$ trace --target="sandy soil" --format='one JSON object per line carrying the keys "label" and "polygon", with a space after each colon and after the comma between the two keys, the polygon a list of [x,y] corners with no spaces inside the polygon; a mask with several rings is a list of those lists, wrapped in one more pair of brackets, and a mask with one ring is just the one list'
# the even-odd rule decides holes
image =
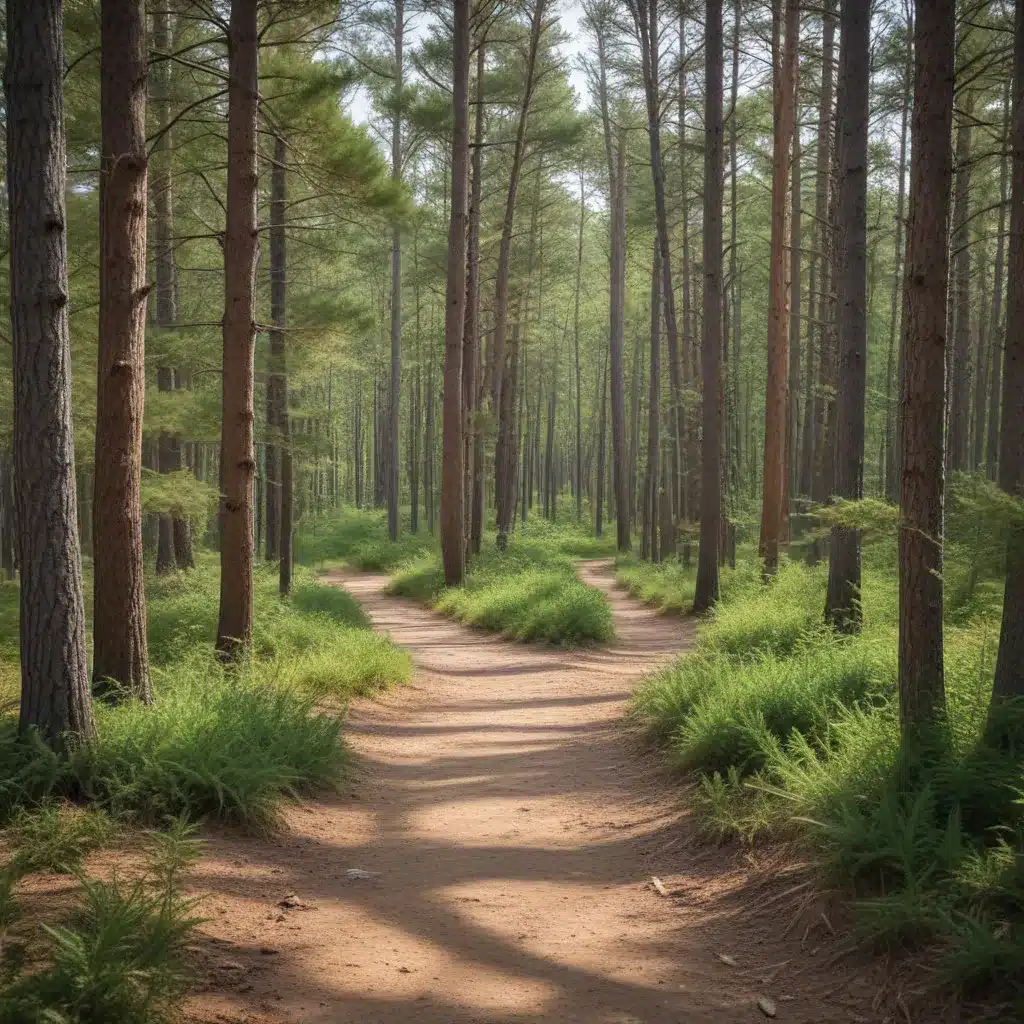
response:
{"label": "sandy soil", "polygon": [[[355,707],[347,732],[357,763],[343,794],[289,810],[289,832],[267,839],[216,831],[196,875],[210,918],[195,953],[206,970],[206,985],[188,1006],[194,1021],[303,1022],[477,1022],[637,1024],[765,1021],[757,997],[770,997],[781,1022],[882,1021],[870,1008],[878,989],[877,969],[836,957],[844,936],[831,936],[814,911],[810,930],[792,915],[808,884],[797,866],[696,843],[677,782],[667,779],[622,721],[625,703],[640,676],[692,644],[692,623],[655,615],[613,587],[608,564],[585,563],[583,578],[609,593],[619,638],[607,649],[574,652],[504,642],[384,594],[385,576],[338,575],[383,631],[414,653],[417,669],[413,685]],[[650,883],[653,875],[663,881],[664,897]]]}

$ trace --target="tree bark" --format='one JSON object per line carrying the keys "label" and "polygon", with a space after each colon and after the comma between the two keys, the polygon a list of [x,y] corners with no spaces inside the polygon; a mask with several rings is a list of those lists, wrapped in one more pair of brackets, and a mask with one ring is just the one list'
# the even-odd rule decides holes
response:
{"label": "tree bark", "polygon": [[628,456],[625,429],[625,399],[623,369],[623,350],[625,315],[626,267],[626,136],[623,128],[619,133],[617,148],[615,186],[612,202],[611,293],[610,302],[610,368],[612,441],[617,528],[617,550],[628,551],[631,544],[630,532],[627,463]]}
{"label": "tree bark", "polygon": [[[842,105],[838,115],[841,174],[839,189],[839,228],[843,236],[839,269],[838,361],[841,384],[837,397],[837,441],[834,477],[836,494],[857,501],[863,496],[867,339],[867,191],[871,0],[842,0],[841,14],[840,75],[843,82]],[[832,528],[825,620],[844,633],[859,631],[862,620],[860,601],[861,567],[859,531],[845,526]]]}
{"label": "tree bark", "polygon": [[21,576],[19,593],[21,688],[19,730],[36,729],[49,744],[63,748],[90,740],[94,730],[86,659],[84,601],[81,571],[72,419],[65,205],[66,159],[62,86],[64,73],[62,6],[61,0],[7,0],[5,85],[10,242],[12,363],[14,382],[13,434],[14,492],[17,520],[17,560]]}
{"label": "tree bark", "polygon": [[284,139],[279,136],[275,138],[274,156],[271,171],[269,248],[270,252],[270,288],[272,329],[269,335],[269,371],[266,392],[267,425],[271,441],[267,446],[267,525],[266,556],[268,561],[279,559],[283,550],[282,505],[284,500],[282,474],[288,411],[287,406],[286,340],[284,329],[286,313],[286,237],[285,233],[287,150]]}
{"label": "tree bark", "polygon": [[790,240],[790,164],[795,116],[795,87],[799,22],[799,8],[796,0],[786,0],[786,27],[781,66],[776,58],[783,0],[773,0],[773,43],[775,124],[771,214],[771,261],[769,277],[769,309],[762,522],[761,527],[765,575],[770,576],[777,572],[787,514],[785,439],[788,431],[790,263],[786,256]]}
{"label": "tree bark", "polygon": [[224,243],[225,305],[223,324],[223,383],[221,453],[221,556],[220,601],[216,646],[219,655],[230,658],[240,653],[251,641],[253,614],[253,484],[255,468],[253,437],[254,403],[255,275],[258,247],[256,211],[257,190],[256,133],[258,94],[258,33],[256,0],[232,0],[228,40],[229,62],[228,109],[227,219]]}
{"label": "tree bark", "polygon": [[580,352],[580,320],[579,322],[583,257],[584,230],[586,217],[585,186],[584,173],[581,167],[580,174],[580,206],[574,302],[573,336],[575,367],[575,482],[576,516],[578,522],[582,517],[582,447],[581,424],[581,375]]}
{"label": "tree bark", "polygon": [[[1020,498],[1024,493],[1024,4],[1018,4],[1015,17],[1012,135],[1012,182],[1009,247],[1006,331],[1004,349],[1003,394],[999,472],[999,484],[1005,491]],[[1011,530],[1008,540],[1003,610],[993,696],[995,704],[1024,695],[1024,591],[1024,527],[1018,522]]]}
{"label": "tree bark", "polygon": [[946,466],[947,472],[968,470],[969,459],[971,331],[970,318],[970,203],[973,93],[968,90],[959,120],[957,135],[952,240],[955,286],[953,313],[954,330],[949,373],[949,419]]}
{"label": "tree bark", "polygon": [[[471,157],[471,183],[467,248],[467,289],[463,346],[464,487],[466,563],[478,548],[479,530],[474,531],[474,523],[482,519],[482,506],[477,514],[476,503],[477,476],[482,479],[482,434],[477,457],[481,392],[480,385],[481,346],[480,341],[480,227],[482,200],[482,153],[484,134],[484,79],[486,67],[485,38],[477,38],[474,144]],[[479,491],[481,503],[483,491]]]}
{"label": "tree bark", "polygon": [[704,224],[704,288],[702,332],[703,422],[700,534],[694,610],[702,613],[719,600],[719,574],[722,510],[722,443],[723,261],[723,226],[722,217],[724,162],[723,137],[723,81],[724,69],[722,0],[706,0]]}
{"label": "tree bark", "polygon": [[955,64],[955,0],[936,0],[918,7],[915,26],[915,87],[912,126],[908,274],[908,318],[902,399],[901,516],[899,532],[899,687],[901,723],[906,738],[914,737],[944,714],[942,538],[944,497],[943,449],[945,398],[946,299],[949,268],[949,195],[952,178],[951,141]]}
{"label": "tree bark", "polygon": [[990,335],[990,362],[988,379],[989,389],[987,427],[986,473],[990,479],[997,479],[999,456],[1000,400],[1002,385],[1002,361],[1006,326],[1002,311],[1008,180],[1008,158],[1007,151],[1009,140],[1011,108],[1010,83],[1006,82],[1004,90],[1004,122],[1002,151],[1000,157],[1000,203],[992,304]]}
{"label": "tree bark", "polygon": [[466,292],[466,276],[469,158],[469,122],[470,0],[454,0],[453,114],[454,122],[451,167],[451,203],[446,290],[442,481],[441,502],[441,546],[446,585],[455,586],[463,581],[465,569],[464,512],[464,466],[462,386]]}
{"label": "tree bark", "polygon": [[[397,223],[392,228],[391,277],[390,368],[388,414],[388,456],[386,481],[389,537],[392,541],[397,540],[399,524],[399,465],[401,377],[402,295],[402,262],[401,231]],[[401,183],[402,173],[400,100],[403,82],[404,0],[395,0],[394,54],[395,58],[394,94],[396,107],[393,117],[391,146],[392,150],[392,180],[397,185]]]}
{"label": "tree bark", "polygon": [[652,259],[651,307],[650,370],[649,374],[647,460],[645,476],[641,534],[641,558],[657,563],[661,560],[658,539],[658,524],[660,493],[662,488],[660,439],[661,423],[660,393],[661,389],[660,352],[661,288],[660,247],[656,239]]}
{"label": "tree bark", "polygon": [[97,411],[95,444],[93,545],[94,567],[94,623],[93,678],[97,686],[151,703],[153,698],[149,674],[141,512],[142,429],[145,388],[145,329],[148,286],[146,260],[147,218],[147,160],[145,136],[147,85],[146,35],[142,2],[106,0],[101,5],[100,305],[97,368]]}
{"label": "tree bark", "polygon": [[805,383],[805,402],[798,493],[819,498],[813,493],[816,452],[821,441],[820,434],[822,419],[823,396],[815,393],[813,376],[816,337],[817,341],[818,370],[825,356],[826,320],[826,291],[828,287],[828,264],[825,255],[829,201],[829,180],[834,56],[835,0],[825,0],[822,18],[822,61],[815,177],[815,252],[810,262],[809,275],[810,322],[807,335],[807,350],[804,369]]}
{"label": "tree bark", "polygon": [[886,375],[886,395],[883,440],[883,456],[880,462],[885,496],[893,504],[898,500],[898,481],[895,427],[896,411],[892,391],[897,365],[896,340],[902,337],[900,318],[904,288],[904,261],[905,249],[904,229],[908,127],[913,75],[912,24],[906,25],[907,41],[903,81],[903,102],[901,119],[900,146],[893,259],[894,265]]}

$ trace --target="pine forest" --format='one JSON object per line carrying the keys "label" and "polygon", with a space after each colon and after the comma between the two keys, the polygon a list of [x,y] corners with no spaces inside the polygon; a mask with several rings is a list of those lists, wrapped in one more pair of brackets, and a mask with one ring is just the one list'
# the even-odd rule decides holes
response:
{"label": "pine forest", "polygon": [[1024,3],[1008,0],[5,0],[0,238],[0,528],[0,1020],[14,1024],[624,1022],[959,1024],[1024,1020]]}

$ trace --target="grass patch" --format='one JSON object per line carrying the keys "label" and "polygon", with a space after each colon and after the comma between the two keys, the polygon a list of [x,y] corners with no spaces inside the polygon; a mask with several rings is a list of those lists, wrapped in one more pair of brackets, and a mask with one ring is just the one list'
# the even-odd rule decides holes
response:
{"label": "grass patch", "polygon": [[424,530],[415,534],[409,533],[408,523],[402,523],[397,541],[390,541],[387,530],[387,517],[384,511],[344,507],[308,521],[298,533],[295,543],[295,561],[308,565],[345,564],[361,570],[388,572],[425,552],[438,550],[436,539]]}
{"label": "grass patch", "polygon": [[16,898],[16,885],[24,866],[10,865],[0,878],[0,936],[3,940],[4,968],[0,975],[0,1019],[11,1024],[98,1024],[116,1021],[120,1024],[159,1024],[172,1018],[190,980],[184,952],[198,922],[195,903],[182,895],[183,875],[200,851],[189,826],[176,821],[166,833],[150,837],[143,874],[133,878],[90,879],[79,873],[74,909],[63,922],[45,923],[26,914]]}
{"label": "grass patch", "polygon": [[545,641],[569,646],[608,641],[614,634],[612,615],[603,594],[581,582],[574,567],[574,557],[598,557],[607,553],[609,541],[596,541],[571,526],[538,521],[529,523],[526,529],[512,538],[505,552],[490,548],[474,559],[463,586],[445,589],[439,554],[424,553],[395,573],[390,589],[394,594],[425,602],[459,621],[524,641]]}
{"label": "grass patch", "polygon": [[[985,729],[999,626],[998,609],[986,580],[976,581],[967,600],[962,588],[949,594],[950,613],[945,633],[948,734],[938,750],[909,761],[901,752],[896,687],[897,602],[892,544],[884,541],[866,548],[862,600],[866,627],[858,637],[839,637],[822,624],[827,567],[786,563],[768,586],[758,580],[756,563],[737,570],[721,605],[699,629],[697,650],[645,681],[634,697],[634,710],[677,766],[698,779],[696,805],[705,830],[717,838],[795,837],[813,851],[828,884],[845,887],[856,901],[862,938],[885,948],[930,945],[940,948],[944,980],[970,990],[996,983],[1024,1001],[1024,749],[988,746]],[[1010,737],[1024,736],[1024,709],[1008,708]]]}

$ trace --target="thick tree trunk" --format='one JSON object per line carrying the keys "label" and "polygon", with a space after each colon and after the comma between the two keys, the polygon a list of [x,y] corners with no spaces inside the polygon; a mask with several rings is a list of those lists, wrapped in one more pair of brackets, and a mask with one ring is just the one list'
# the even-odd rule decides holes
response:
{"label": "thick tree trunk", "polygon": [[[1024,4],[1017,4],[1015,27],[1012,132],[1012,188],[1008,269],[1007,314],[1004,357],[999,484],[1004,490],[1018,497],[1024,496]],[[996,703],[1024,695],[1024,574],[1024,527],[1017,523],[1011,530],[1008,542],[1004,600],[993,696]]]}
{"label": "thick tree trunk", "polygon": [[625,130],[620,130],[617,147],[615,190],[612,199],[611,295],[610,302],[610,368],[612,441],[617,527],[617,550],[628,551],[631,543],[630,535],[627,460],[628,456],[625,429],[625,399],[623,369],[623,350],[625,315],[626,264],[626,139]]}
{"label": "thick tree trunk", "polygon": [[[786,467],[786,442],[789,412],[789,327],[790,263],[786,256],[790,238],[790,164],[795,116],[795,89],[799,24],[799,8],[796,0],[786,0],[786,29],[781,65],[775,55],[774,94],[775,117],[771,217],[771,262],[769,274],[769,310],[762,523],[761,528],[765,575],[772,576],[777,571],[787,518]],[[777,54],[783,0],[773,0],[773,52]]]}
{"label": "thick tree trunk", "polygon": [[[839,186],[839,228],[843,237],[839,269],[838,354],[840,386],[837,397],[837,443],[835,463],[835,492],[842,497],[858,501],[863,495],[867,337],[867,191],[871,0],[843,0],[841,11],[840,77],[843,82],[842,105],[838,114],[841,175]],[[861,581],[860,532],[849,527],[836,527],[832,530],[825,619],[844,633],[858,631],[861,624],[860,589]]]}
{"label": "thick tree trunk", "polygon": [[789,407],[786,468],[786,506],[788,511],[790,501],[799,491],[799,456],[801,416],[800,389],[801,377],[801,334],[803,327],[801,286],[802,282],[802,150],[798,131],[794,129],[791,171],[791,244],[790,249],[791,311],[789,327],[790,342],[789,389]]}
{"label": "thick tree trunk", "polygon": [[466,298],[466,274],[469,167],[469,124],[470,0],[454,0],[453,110],[454,126],[452,146],[451,203],[446,291],[441,514],[441,542],[445,581],[450,586],[461,584],[465,571],[464,509],[463,363]]}
{"label": "thick tree trunk", "polygon": [[121,3],[104,0],[101,10],[100,318],[98,339],[93,538],[94,572],[94,626],[93,679],[104,690],[108,686],[148,703],[153,701],[149,674],[140,492],[145,366],[147,195],[147,160],[145,136],[147,85],[146,35],[142,2]]}
{"label": "thick tree trunk", "polygon": [[86,660],[84,602],[81,572],[71,407],[71,369],[67,311],[68,295],[65,194],[66,160],[62,87],[64,71],[62,8],[61,0],[7,0],[5,85],[10,236],[12,362],[14,381],[13,437],[14,489],[18,527],[17,560],[20,572],[20,653],[21,673],[20,730],[36,729],[53,746],[68,746],[89,740],[94,730]]}
{"label": "thick tree trunk", "polygon": [[723,264],[723,231],[722,214],[724,163],[723,138],[723,47],[722,0],[706,0],[705,162],[704,175],[704,291],[702,329],[703,421],[700,534],[694,610],[701,613],[713,606],[719,599],[719,571],[722,513],[722,440]]}
{"label": "thick tree trunk", "polygon": [[971,311],[970,306],[970,202],[973,92],[968,91],[957,129],[955,191],[951,245],[953,253],[955,292],[953,308],[953,350],[946,353],[949,360],[949,419],[946,464],[946,472],[967,470],[969,465]]}
{"label": "thick tree trunk", "polygon": [[286,237],[285,233],[287,150],[284,140],[279,135],[275,140],[274,158],[271,170],[269,247],[270,251],[270,288],[272,329],[269,336],[269,371],[266,392],[266,409],[268,433],[271,439],[267,446],[267,525],[266,556],[268,561],[280,559],[283,548],[282,505],[284,499],[282,472],[288,411],[287,392],[285,317],[286,313]]}
{"label": "thick tree trunk", "polygon": [[221,556],[220,603],[216,647],[221,656],[231,657],[239,653],[251,640],[253,613],[253,483],[255,467],[253,440],[254,405],[253,400],[255,279],[258,244],[256,213],[257,186],[256,135],[258,92],[258,33],[256,0],[232,0],[229,35],[227,218],[224,246],[225,284],[225,308],[223,324],[223,385],[221,451]]}
{"label": "thick tree trunk", "polygon": [[[402,294],[402,261],[401,232],[397,223],[392,230],[391,275],[390,367],[388,413],[388,457],[386,482],[389,538],[393,541],[397,539],[399,524],[399,468],[401,376]],[[395,0],[394,52],[395,64],[394,94],[397,104],[403,85],[404,0]],[[400,185],[402,175],[401,136],[401,115],[396,107],[392,127],[392,181]]]}
{"label": "thick tree trunk", "polygon": [[908,318],[902,400],[901,516],[899,534],[899,585],[900,605],[899,686],[901,725],[909,738],[937,721],[944,712],[942,539],[944,495],[943,450],[945,399],[946,299],[949,268],[949,197],[952,175],[950,148],[955,70],[955,0],[933,0],[918,7],[915,28],[915,67],[909,233]]}
{"label": "thick tree trunk", "polygon": [[741,318],[738,298],[739,280],[738,248],[738,151],[737,111],[739,80],[741,18],[742,10],[741,0],[734,0],[734,15],[732,45],[731,91],[729,113],[731,210],[729,291],[731,306],[731,323],[733,352],[731,387],[727,376],[726,384],[728,392],[728,414],[731,421],[732,444],[727,446],[730,483],[733,493],[738,495],[740,469],[742,461],[742,448],[740,424],[740,384]]}

